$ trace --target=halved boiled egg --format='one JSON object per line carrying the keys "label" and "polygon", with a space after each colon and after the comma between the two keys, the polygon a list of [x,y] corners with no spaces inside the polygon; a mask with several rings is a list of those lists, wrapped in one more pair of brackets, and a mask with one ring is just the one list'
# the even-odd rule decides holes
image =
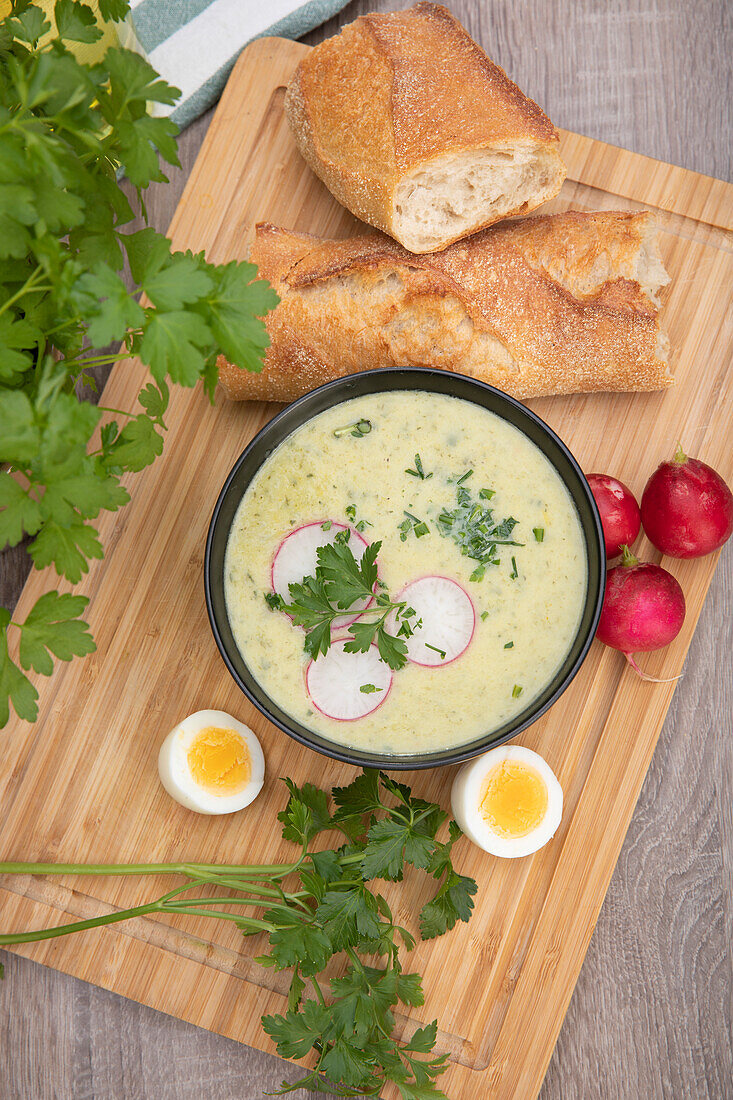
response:
{"label": "halved boiled egg", "polygon": [[463,831],[474,843],[491,854],[507,858],[526,856],[536,851],[551,839],[560,824],[563,804],[562,788],[546,761],[539,754],[520,746],[501,746],[469,762],[461,768],[454,780],[451,795],[453,815]]}
{"label": "halved boiled egg", "polygon": [[246,807],[255,799],[264,784],[265,766],[263,752],[256,736],[250,728],[225,712],[213,710],[202,710],[187,717],[170,732],[161,746],[158,759],[158,768],[161,781],[168,793],[183,806],[200,813],[210,815],[231,813]]}

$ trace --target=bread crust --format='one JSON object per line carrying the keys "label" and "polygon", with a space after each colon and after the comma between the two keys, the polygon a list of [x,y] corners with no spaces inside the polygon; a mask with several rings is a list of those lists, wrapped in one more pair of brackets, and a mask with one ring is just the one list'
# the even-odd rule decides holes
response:
{"label": "bread crust", "polygon": [[441,247],[502,218],[528,212],[560,191],[566,171],[557,149],[560,136],[548,118],[489,58],[445,7],[424,1],[403,12],[367,14],[343,28],[338,35],[316,46],[297,68],[286,92],[285,111],[301,154],[337,199],[358,217],[386,233],[396,236],[395,190],[407,173],[446,155],[522,146],[546,157],[550,182],[533,198],[446,238]]}
{"label": "bread crust", "polygon": [[[289,401],[325,382],[360,370],[402,366],[432,366],[473,376],[521,399],[545,395],[610,390],[657,390],[674,383],[667,370],[654,292],[668,280],[654,249],[655,229],[650,215],[619,212],[573,212],[527,218],[484,231],[441,252],[415,256],[381,233],[341,240],[324,240],[266,224],[258,226],[251,258],[281,297],[280,305],[265,319],[271,341],[262,373],[252,374],[219,360],[221,389],[229,398]],[[652,272],[643,288],[644,271]]]}

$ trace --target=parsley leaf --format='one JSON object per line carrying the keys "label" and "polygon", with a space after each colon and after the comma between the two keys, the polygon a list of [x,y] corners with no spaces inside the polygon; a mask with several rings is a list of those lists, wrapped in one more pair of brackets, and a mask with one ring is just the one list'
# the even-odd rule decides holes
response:
{"label": "parsley leaf", "polygon": [[[326,792],[307,782],[301,787],[297,787],[291,779],[284,780],[290,795],[286,808],[278,814],[278,818],[284,826],[283,837],[298,844],[308,840],[322,831],[333,827],[331,815],[328,809]],[[304,809],[309,814],[306,818],[296,806]]]}
{"label": "parsley leaf", "polygon": [[453,928],[457,920],[468,921],[473,907],[473,896],[478,891],[475,881],[465,876],[461,876],[451,870],[442,886],[434,898],[423,906],[420,915],[420,931],[423,939],[429,939],[442,934]]}
{"label": "parsley leaf", "polygon": [[277,969],[283,969],[297,965],[304,976],[314,976],[322,971],[333,954],[334,949],[332,941],[328,934],[314,924],[304,922],[295,915],[287,921],[279,910],[268,911],[263,914],[263,920],[271,920],[279,926],[270,935],[270,946]]}
{"label": "parsley leaf", "polygon": [[301,1010],[297,1012],[289,1011],[284,1015],[263,1016],[261,1025],[275,1043],[279,1054],[284,1058],[303,1058],[320,1041],[329,1024],[329,1012],[328,1007],[309,1000],[304,1002]]}
{"label": "parsley leaf", "polygon": [[95,528],[75,517],[63,528],[53,519],[46,523],[29,547],[29,552],[37,569],[53,564],[57,572],[75,584],[89,569],[88,558],[103,558],[103,550]]}
{"label": "parsley leaf", "polygon": [[215,289],[207,301],[207,312],[215,340],[229,360],[238,367],[253,371],[262,370],[262,357],[270,341],[264,326],[258,319],[275,307],[280,299],[264,279],[256,280],[257,270],[253,264],[233,262],[218,268],[209,267],[208,272],[214,278]]}
{"label": "parsley leaf", "polygon": [[39,598],[22,625],[19,653],[20,663],[24,669],[30,669],[47,676],[51,675],[53,668],[52,652],[58,659],[69,661],[75,656],[81,656],[94,651],[96,647],[86,624],[78,618],[88,603],[87,597],[67,594],[59,595],[58,591],[48,591]]}
{"label": "parsley leaf", "polygon": [[432,838],[417,834],[408,823],[402,823],[396,820],[382,820],[375,823],[369,830],[369,838],[362,862],[362,874],[366,880],[377,877],[394,880],[401,877],[403,864],[408,862],[417,867],[426,868],[429,864],[434,845]]}
{"label": "parsley leaf", "polygon": [[211,330],[197,313],[184,310],[170,310],[165,312],[156,312],[148,318],[140,349],[141,358],[149,365],[155,381],[160,381],[168,374],[173,381],[191,387],[198,379],[203,368],[207,348],[212,339]]}
{"label": "parsley leaf", "polygon": [[334,950],[338,951],[358,943],[360,939],[372,940],[378,937],[380,929],[376,901],[369,891],[356,889],[340,890],[333,888],[327,891],[316,912],[316,916],[332,942]]}
{"label": "parsley leaf", "polygon": [[6,725],[9,718],[9,704],[12,704],[19,718],[32,722],[36,720],[38,693],[27,677],[22,673],[9,656],[6,631],[7,627],[10,622],[10,613],[4,608],[0,608],[0,726]]}
{"label": "parsley leaf", "polygon": [[103,346],[123,337],[128,327],[135,328],[140,326],[145,316],[142,308],[136,300],[131,297],[125,284],[117,273],[111,269],[107,263],[98,262],[90,273],[81,276],[72,292],[72,299],[80,310],[84,310],[88,318],[88,332],[90,340],[97,346]]}
{"label": "parsley leaf", "polygon": [[39,504],[8,472],[0,472],[0,547],[5,545],[14,546],[20,542],[26,533],[32,535],[38,531],[42,522]]}
{"label": "parsley leaf", "polygon": [[379,773],[372,769],[365,769],[362,774],[358,775],[351,784],[345,787],[334,787],[332,794],[338,809],[336,816],[353,815],[362,815],[376,811],[382,806],[379,795]]}
{"label": "parsley leaf", "polygon": [[137,472],[153,462],[163,452],[163,438],[155,429],[155,423],[146,415],[141,415],[130,420],[105,450],[103,462],[109,468],[118,467],[123,470]]}
{"label": "parsley leaf", "polygon": [[92,43],[102,37],[103,31],[97,24],[94,13],[89,6],[76,0],[56,0],[54,11],[54,16],[58,32],[60,38],[83,43]]}

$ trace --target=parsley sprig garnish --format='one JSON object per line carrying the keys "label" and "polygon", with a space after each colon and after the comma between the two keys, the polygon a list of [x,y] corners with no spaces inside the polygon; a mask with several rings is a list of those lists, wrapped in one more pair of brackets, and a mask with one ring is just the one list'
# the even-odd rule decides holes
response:
{"label": "parsley sprig garnish", "polygon": [[[301,848],[294,862],[265,866],[188,863],[119,865],[85,864],[0,863],[0,873],[110,875],[174,874],[184,881],[148,904],[48,929],[0,935],[0,946],[48,939],[148,914],[206,916],[235,922],[245,936],[265,934],[270,949],[256,961],[277,971],[292,970],[287,1012],[264,1016],[261,1023],[283,1058],[298,1059],[312,1055],[314,1066],[298,1082],[281,1084],[280,1095],[303,1087],[344,1096],[379,1096],[387,1082],[393,1082],[406,1100],[446,1100],[434,1081],[446,1069],[447,1053],[436,1054],[437,1020],[415,1031],[407,1041],[394,1036],[396,1008],[424,1004],[421,975],[403,970],[401,951],[414,947],[415,935],[397,922],[377,880],[400,881],[409,865],[438,880],[437,890],[419,913],[420,937],[425,940],[438,936],[471,917],[476,881],[455,872],[451,849],[461,834],[458,824],[450,820],[446,840],[436,838],[448,815],[437,805],[413,796],[410,788],[374,771],[366,771],[346,787],[333,789],[334,810],[325,791],[307,783],[301,787],[286,779],[290,798],[279,815],[283,837]],[[340,831],[345,840],[339,847],[312,851],[313,841],[324,832]],[[324,979],[319,976],[335,955],[348,959],[342,977]]]}
{"label": "parsley sprig garnish", "polygon": [[[382,544],[380,540],[367,546],[359,562],[349,547],[350,530],[346,529],[336,534],[334,542],[317,548],[317,565],[313,576],[304,577],[302,582],[289,585],[290,603],[274,593],[267,593],[264,598],[270,607],[284,612],[306,631],[304,646],[306,652],[315,659],[330,649],[333,622],[347,611],[359,616],[347,629],[353,638],[343,646],[347,653],[367,652],[372,644],[376,643],[381,659],[393,670],[401,669],[407,661],[407,647],[402,638],[413,633],[408,621],[416,612],[404,602],[394,602],[379,585],[376,560]],[[396,636],[389,633],[386,622],[392,614],[400,626]],[[359,610],[353,610],[368,601],[372,601],[369,606]]]}

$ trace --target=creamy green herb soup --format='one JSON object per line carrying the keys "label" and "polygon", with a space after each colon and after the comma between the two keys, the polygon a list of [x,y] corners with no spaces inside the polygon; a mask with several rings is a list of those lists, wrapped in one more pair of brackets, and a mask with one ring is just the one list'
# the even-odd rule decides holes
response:
{"label": "creamy green herb soup", "polygon": [[[549,682],[569,650],[578,627],[587,585],[585,546],[578,516],[565,486],[541,451],[520,431],[492,413],[463,399],[425,392],[395,391],[355,398],[314,417],[285,440],[263,464],[242,499],[229,536],[225,565],[225,600],[235,640],[252,673],[270,697],[288,714],[334,742],[382,753],[409,754],[458,746],[494,729],[530,703]],[[391,688],[375,711],[351,721],[334,720],[317,710],[308,694],[305,672],[311,658],[304,651],[305,632],[284,613],[268,606],[273,558],[285,535],[303,525],[330,520],[362,531],[364,540],[383,543],[377,559],[380,580],[393,600],[406,584],[430,574],[452,579],[467,592],[475,610],[475,629],[466,650],[452,662],[428,667],[411,662],[393,674]],[[486,559],[486,536],[475,530],[479,520],[497,543],[515,542],[523,545],[498,545]],[[362,433],[339,430],[363,420]]]}

